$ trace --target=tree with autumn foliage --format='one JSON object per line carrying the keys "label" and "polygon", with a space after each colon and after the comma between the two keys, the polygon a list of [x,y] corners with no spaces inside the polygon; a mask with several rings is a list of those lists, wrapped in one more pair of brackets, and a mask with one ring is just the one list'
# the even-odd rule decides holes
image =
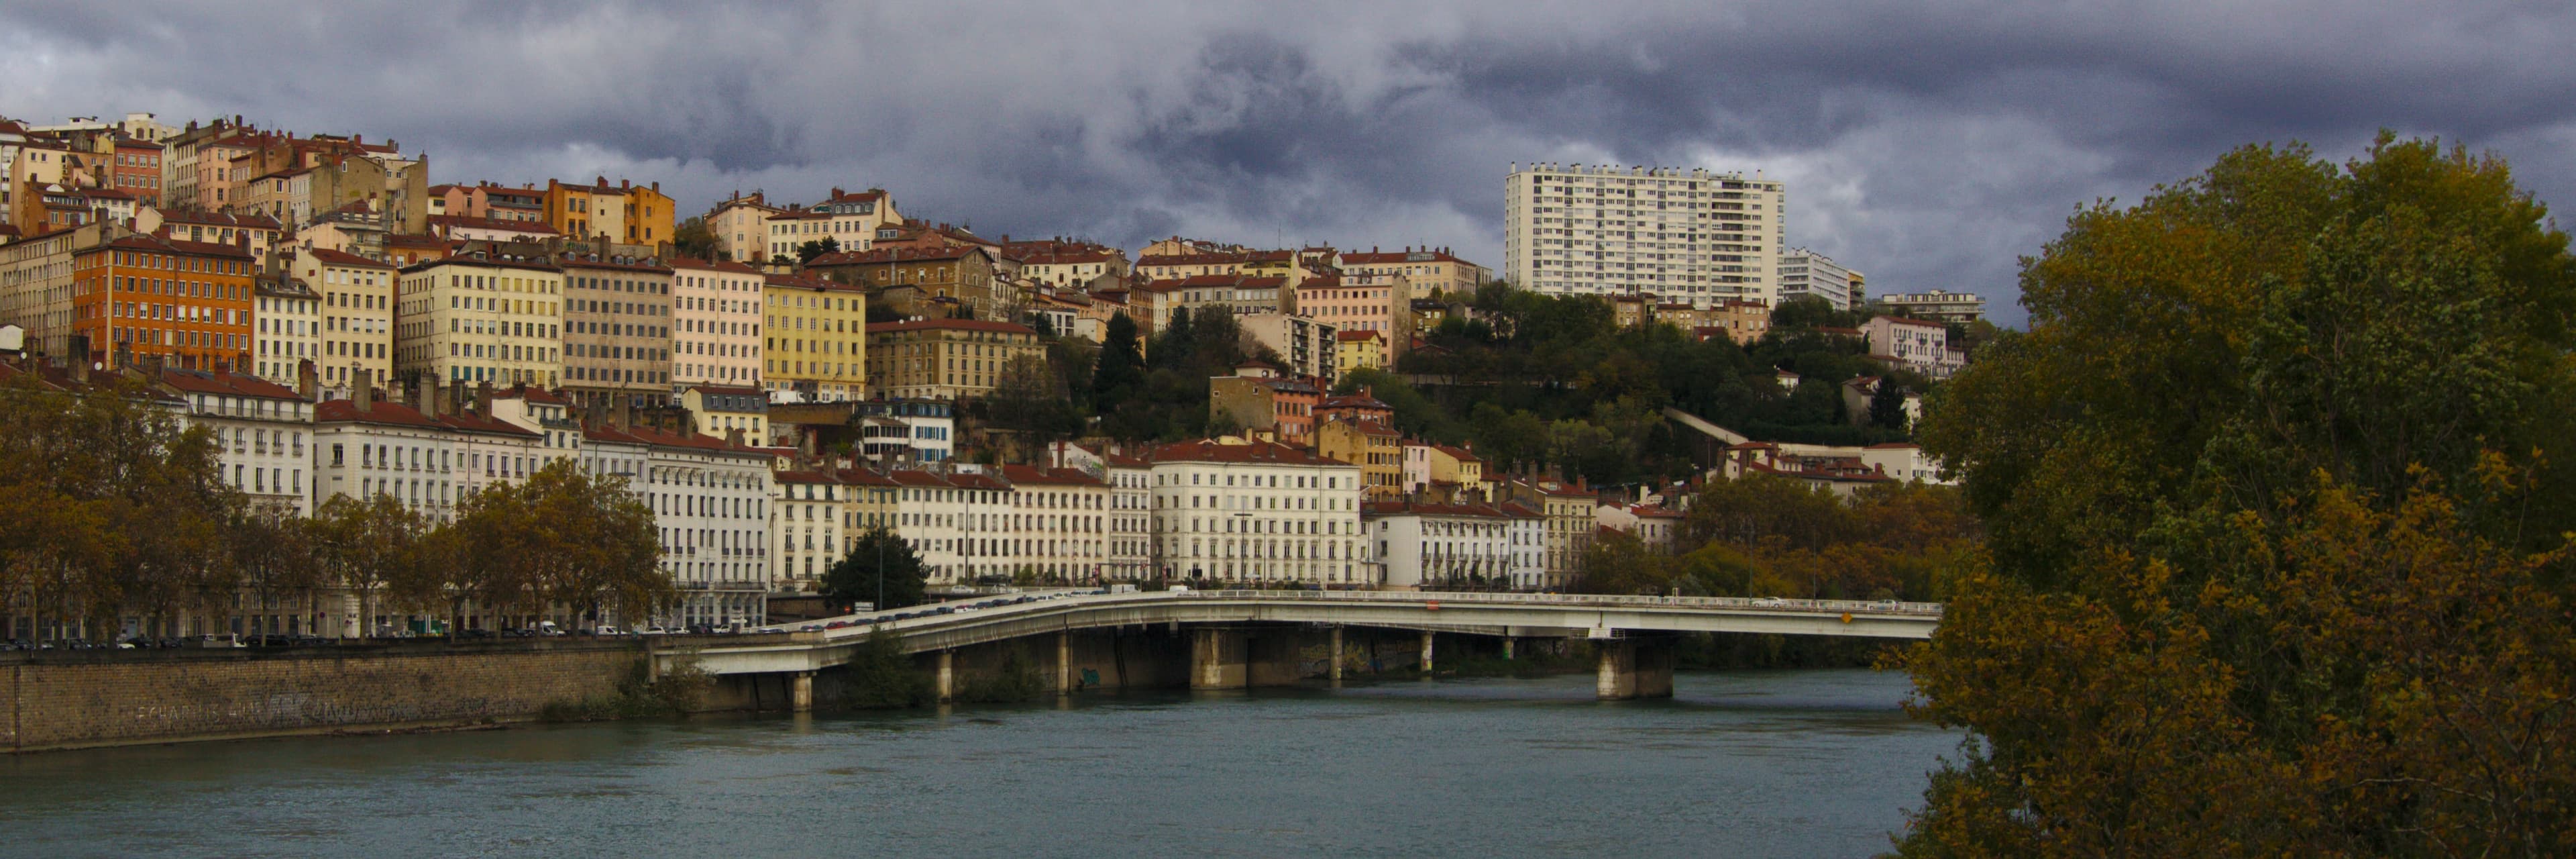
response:
{"label": "tree with autumn foliage", "polygon": [[2569,614],[2576,493],[2576,259],[2500,159],[2384,136],[2363,157],[2338,167],[2299,147],[2246,147],[2134,206],[2089,205],[2021,273],[2031,330],[2001,335],[1930,400],[1919,438],[1961,474],[1966,498],[1987,529],[1986,552],[1946,579],[1950,607],[1936,636],[1903,658],[1919,689],[1918,714],[1970,733],[1961,757],[1938,772],[1898,847],[1907,856],[2271,855],[2576,855],[2576,621]]}

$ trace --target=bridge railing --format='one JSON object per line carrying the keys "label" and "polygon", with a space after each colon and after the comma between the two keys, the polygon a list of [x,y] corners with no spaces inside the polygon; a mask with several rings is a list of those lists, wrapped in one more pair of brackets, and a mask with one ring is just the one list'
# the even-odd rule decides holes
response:
{"label": "bridge railing", "polygon": [[1170,592],[1171,596],[1183,598],[1255,598],[1326,601],[1590,606],[1646,608],[1685,608],[1940,616],[1944,609],[1941,603],[1734,597],[1643,596],[1477,592],[1338,591],[1235,589]]}

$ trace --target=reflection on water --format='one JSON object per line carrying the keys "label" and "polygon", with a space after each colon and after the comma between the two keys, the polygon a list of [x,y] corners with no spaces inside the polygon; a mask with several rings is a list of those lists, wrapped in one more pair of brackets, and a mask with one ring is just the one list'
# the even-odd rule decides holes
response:
{"label": "reflection on water", "polygon": [[1355,684],[1341,688],[1090,696],[1071,703],[814,717],[727,717],[369,738],[311,738],[103,750],[0,758],[0,854],[90,855],[532,853],[769,855],[789,852],[1076,856],[1158,851],[1185,854],[1514,855],[1584,854],[1778,856],[1865,855],[1881,851],[1955,735],[1908,720],[1898,709],[1907,687],[1898,675],[1856,670],[1681,674],[1672,701],[1596,703],[1590,676]]}

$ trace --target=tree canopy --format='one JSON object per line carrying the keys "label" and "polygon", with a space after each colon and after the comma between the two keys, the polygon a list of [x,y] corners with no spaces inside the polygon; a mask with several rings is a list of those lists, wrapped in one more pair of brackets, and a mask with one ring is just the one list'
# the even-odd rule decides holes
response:
{"label": "tree canopy", "polygon": [[1955,578],[1941,631],[1907,658],[1927,717],[1972,731],[1964,757],[1938,773],[1900,848],[1906,855],[2569,855],[2576,847],[2567,798],[2576,795],[2576,626],[2568,615],[2571,529],[2576,529],[2576,364],[2569,360],[2576,274],[2564,237],[2498,159],[2384,135],[2363,157],[2338,167],[2295,145],[2245,147],[2133,206],[2087,205],[2021,274],[2031,331],[1999,334],[1964,372],[1933,393],[1921,433],[1927,449],[1961,471],[1966,497],[1989,531],[1988,555]]}
{"label": "tree canopy", "polygon": [[872,603],[878,611],[922,604],[926,599],[926,575],[919,559],[907,541],[884,528],[878,527],[862,532],[846,556],[827,570],[820,584],[820,592],[836,606],[846,607],[860,603]]}

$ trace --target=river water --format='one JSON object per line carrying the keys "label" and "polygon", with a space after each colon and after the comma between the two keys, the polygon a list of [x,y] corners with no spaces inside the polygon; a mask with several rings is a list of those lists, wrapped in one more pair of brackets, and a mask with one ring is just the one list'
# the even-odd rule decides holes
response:
{"label": "river water", "polygon": [[1310,855],[1447,856],[1864,856],[1882,852],[1957,734],[1911,721],[1897,709],[1908,688],[1902,675],[1858,670],[1680,672],[1672,701],[1596,703],[1590,676],[1362,683],[1342,688],[1090,696],[1071,703],[876,714],[589,724],[388,737],[304,738],[85,751],[0,758],[0,855],[577,856],[939,856]]}

